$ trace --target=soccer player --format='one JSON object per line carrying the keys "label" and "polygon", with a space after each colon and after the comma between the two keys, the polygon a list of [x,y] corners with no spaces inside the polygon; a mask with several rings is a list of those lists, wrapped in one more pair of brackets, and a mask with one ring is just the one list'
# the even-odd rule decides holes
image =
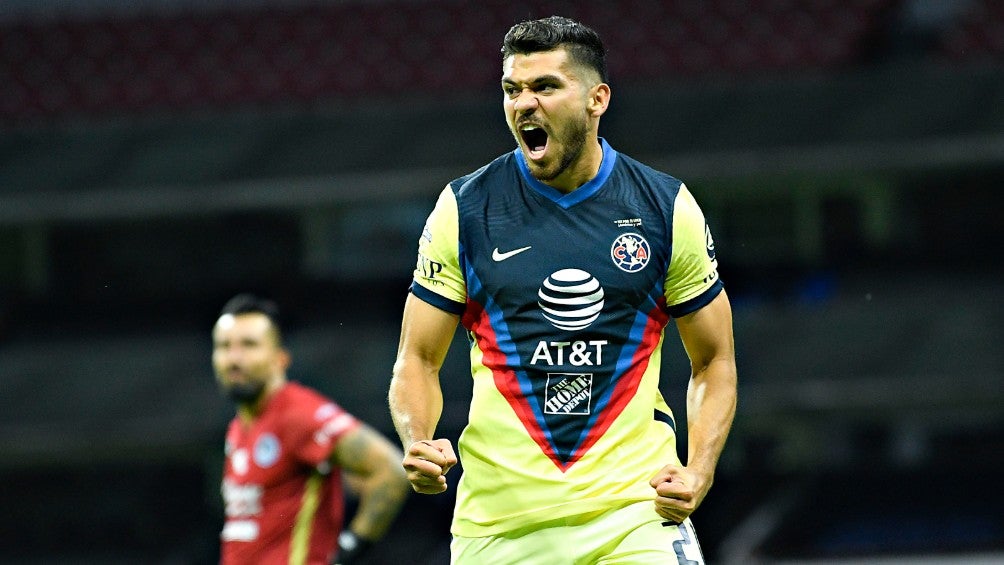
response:
{"label": "soccer player", "polygon": [[[618,152],[597,132],[612,95],[606,78],[604,46],[595,31],[568,18],[552,17],[513,25],[503,40],[501,81],[504,115],[518,147],[474,172],[447,183],[419,239],[418,264],[404,309],[400,343],[389,392],[390,410],[405,450],[404,465],[414,491],[432,494],[447,490],[446,474],[459,460],[451,441],[435,437],[443,399],[438,376],[458,322],[469,335],[473,385],[469,421],[458,442],[462,468],[452,526],[452,563],[466,565],[583,563],[630,564],[703,563],[703,558],[689,517],[707,495],[734,416],[737,392],[731,308],[719,277],[712,235],[693,196],[680,181]],[[687,393],[688,458],[682,465],[676,450],[676,421],[659,390],[660,351],[665,327],[673,320],[693,368]]]}
{"label": "soccer player", "polygon": [[[287,379],[286,372],[292,358],[283,343],[278,307],[274,302],[243,293],[226,302],[213,329],[213,364],[219,385],[236,404],[236,414],[227,431],[222,491],[225,504],[225,521],[221,535],[221,564],[350,564],[385,534],[411,489],[400,463],[403,454],[389,440],[314,390]],[[344,508],[342,469],[359,494],[359,506],[347,530],[342,530]]]}

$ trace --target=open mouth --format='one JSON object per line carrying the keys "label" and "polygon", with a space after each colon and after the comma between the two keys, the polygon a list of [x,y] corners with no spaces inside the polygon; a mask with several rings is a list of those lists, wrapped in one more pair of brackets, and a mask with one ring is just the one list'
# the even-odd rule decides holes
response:
{"label": "open mouth", "polygon": [[520,135],[527,149],[528,154],[531,158],[538,159],[543,156],[547,145],[548,135],[546,131],[538,126],[531,124],[526,124],[519,128]]}

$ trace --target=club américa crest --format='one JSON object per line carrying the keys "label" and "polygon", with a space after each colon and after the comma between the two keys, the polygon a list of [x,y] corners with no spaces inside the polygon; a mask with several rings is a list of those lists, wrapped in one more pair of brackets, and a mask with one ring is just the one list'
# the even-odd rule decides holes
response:
{"label": "club am\u00e9rica crest", "polygon": [[641,271],[648,263],[650,259],[650,246],[646,239],[639,234],[630,232],[619,235],[614,241],[611,247],[611,257],[615,265],[622,270],[631,273]]}

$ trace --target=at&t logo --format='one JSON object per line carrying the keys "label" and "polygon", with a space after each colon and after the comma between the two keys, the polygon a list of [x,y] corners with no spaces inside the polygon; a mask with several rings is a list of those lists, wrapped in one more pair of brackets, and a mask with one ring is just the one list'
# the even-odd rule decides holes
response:
{"label": "at&t logo", "polygon": [[589,273],[578,269],[562,269],[551,274],[542,284],[538,292],[538,304],[547,320],[558,329],[576,331],[584,329],[597,319],[604,306],[604,292],[598,280]]}

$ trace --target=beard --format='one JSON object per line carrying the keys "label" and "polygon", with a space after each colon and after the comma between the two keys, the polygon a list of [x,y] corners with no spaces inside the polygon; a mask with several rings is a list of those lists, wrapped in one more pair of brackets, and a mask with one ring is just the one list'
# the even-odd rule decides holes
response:
{"label": "beard", "polygon": [[238,404],[245,405],[250,405],[255,403],[261,396],[266,385],[262,382],[250,382],[248,383],[236,383],[223,387],[225,394],[233,401]]}
{"label": "beard", "polygon": [[534,177],[543,182],[552,181],[563,173],[581,157],[588,138],[588,127],[584,121],[580,122],[576,121],[569,124],[565,131],[561,132],[561,139],[563,151],[555,165],[545,168],[541,168],[535,165],[528,159],[528,164]]}

